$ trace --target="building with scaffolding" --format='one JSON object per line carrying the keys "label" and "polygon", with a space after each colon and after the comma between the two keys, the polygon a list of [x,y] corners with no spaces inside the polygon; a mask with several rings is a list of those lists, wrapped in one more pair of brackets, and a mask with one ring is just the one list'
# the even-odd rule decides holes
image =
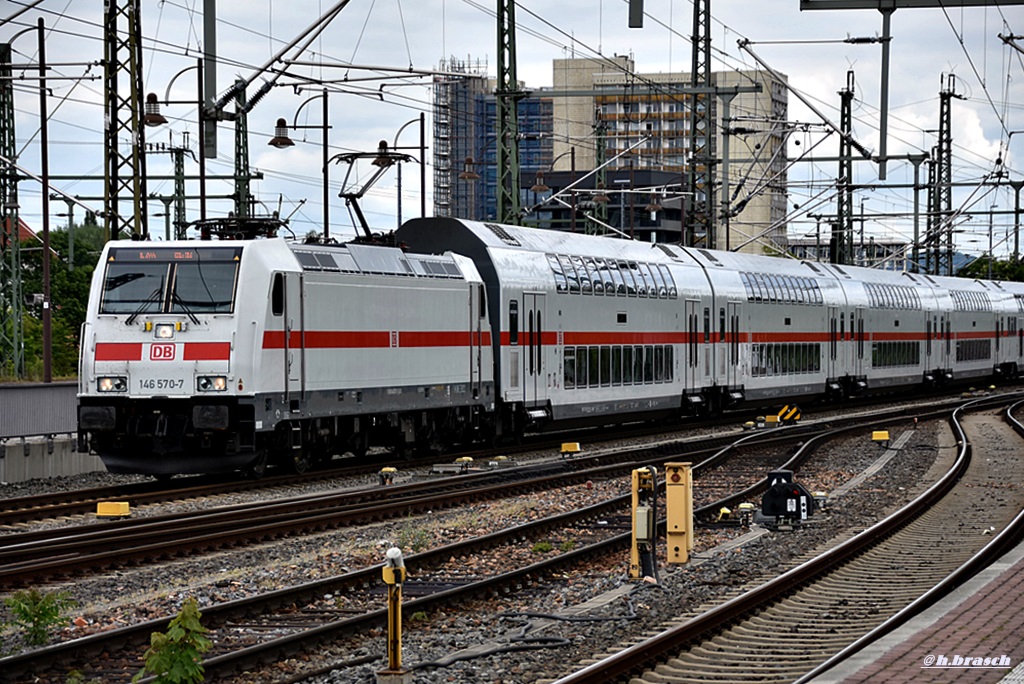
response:
{"label": "building with scaffolding", "polygon": [[[434,78],[434,151],[433,155],[435,215],[494,220],[497,213],[497,112],[494,94],[495,81],[486,77],[486,64],[452,59],[442,63],[440,70],[448,73]],[[523,178],[533,178],[536,172],[550,166],[552,143],[551,137],[553,106],[551,98],[528,96],[518,102],[520,166]]]}
{"label": "building with scaffolding", "polygon": [[[643,212],[644,238],[680,242],[685,215],[685,176],[690,157],[690,109],[694,102],[713,108],[715,122],[712,147],[718,182],[709,195],[720,227],[714,247],[756,253],[785,253],[787,94],[784,84],[762,71],[722,72],[713,74],[713,87],[729,93],[727,120],[723,122],[723,95],[692,94],[689,73],[637,74],[631,55],[600,59],[574,58],[553,60],[553,87],[533,90],[519,102],[522,206],[534,208],[523,216],[523,223],[567,229],[570,225],[586,230],[623,231],[638,220],[627,207],[658,207],[658,212]],[[435,211],[439,215],[492,220],[496,214],[496,144],[494,83],[480,66],[452,60],[440,69],[453,74],[434,79]],[[538,204],[568,186],[573,197],[562,197],[559,206]],[[587,215],[575,216],[578,206],[591,210]],[[728,159],[714,153],[728,148]]]}

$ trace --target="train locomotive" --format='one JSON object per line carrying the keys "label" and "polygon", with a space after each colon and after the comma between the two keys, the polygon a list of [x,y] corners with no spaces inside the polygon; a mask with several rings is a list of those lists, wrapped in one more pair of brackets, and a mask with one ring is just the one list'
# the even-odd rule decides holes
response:
{"label": "train locomotive", "polygon": [[865,392],[1017,377],[1024,359],[1024,285],[893,272],[444,218],[410,220],[390,236],[388,244],[305,244],[277,239],[214,242],[108,243],[92,285],[80,359],[79,438],[81,446],[99,454],[110,471],[168,476],[179,473],[262,472],[268,463],[281,463],[299,471],[346,450],[360,455],[373,445],[404,450],[516,437],[527,430],[651,420],[808,398],[841,398]]}

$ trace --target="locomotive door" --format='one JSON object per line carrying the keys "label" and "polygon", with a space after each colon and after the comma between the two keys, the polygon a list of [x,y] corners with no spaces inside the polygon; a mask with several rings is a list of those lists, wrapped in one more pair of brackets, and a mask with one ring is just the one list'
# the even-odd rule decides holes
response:
{"label": "locomotive door", "polygon": [[699,371],[699,339],[698,316],[699,300],[685,300],[686,332],[685,336],[686,342],[685,348],[684,389],[692,389],[700,387],[697,376]]}
{"label": "locomotive door", "polygon": [[543,332],[546,324],[545,299],[544,294],[524,293],[523,298],[524,306],[523,317],[525,321],[525,342],[522,355],[523,370],[522,375],[524,379],[523,388],[524,403],[528,407],[545,403],[547,399],[547,383],[543,350]]}
{"label": "locomotive door", "polygon": [[304,310],[302,274],[285,273],[284,304],[284,349],[285,399],[288,403],[301,399],[304,392],[305,365]]}

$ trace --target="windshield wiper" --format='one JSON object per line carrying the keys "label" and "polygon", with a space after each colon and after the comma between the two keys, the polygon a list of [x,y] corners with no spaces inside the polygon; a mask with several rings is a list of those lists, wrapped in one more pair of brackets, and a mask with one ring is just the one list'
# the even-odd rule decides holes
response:
{"label": "windshield wiper", "polygon": [[126,325],[131,325],[138,316],[153,303],[157,301],[162,292],[162,286],[161,286],[154,289],[154,290],[131,315],[126,321]]}
{"label": "windshield wiper", "polygon": [[197,325],[200,323],[199,320],[185,303],[183,299],[176,293],[178,292],[172,290],[171,296],[174,302],[181,306],[181,307],[193,323]]}

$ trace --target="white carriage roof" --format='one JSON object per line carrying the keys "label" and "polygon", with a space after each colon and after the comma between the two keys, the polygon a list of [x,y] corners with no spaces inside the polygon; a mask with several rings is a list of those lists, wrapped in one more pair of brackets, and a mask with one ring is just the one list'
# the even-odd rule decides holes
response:
{"label": "white carriage roof", "polygon": [[[655,244],[613,237],[604,237],[568,232],[454,219],[425,219],[436,228],[441,220],[448,229],[468,233],[464,238],[473,237],[487,249],[510,249],[555,254],[568,254],[642,261],[669,262],[673,261],[693,263],[683,249],[675,245]],[[415,225],[418,221],[411,221],[398,232],[421,230],[425,224]],[[455,249],[447,244],[445,248]]]}

